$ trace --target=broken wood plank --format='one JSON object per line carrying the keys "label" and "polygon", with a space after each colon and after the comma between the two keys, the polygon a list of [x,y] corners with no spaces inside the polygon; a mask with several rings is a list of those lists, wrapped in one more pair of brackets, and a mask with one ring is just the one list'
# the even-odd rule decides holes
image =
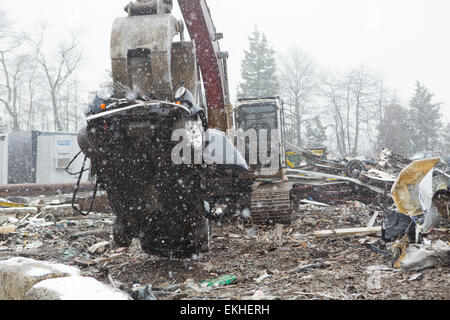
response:
{"label": "broken wood plank", "polygon": [[81,232],[80,232],[70,235],[70,239],[73,240],[83,237],[94,235],[92,236],[99,236],[99,237],[103,236],[107,236],[111,233],[107,230],[101,229],[96,229],[96,230]]}
{"label": "broken wood plank", "polygon": [[306,204],[310,204],[320,206],[330,207],[330,205],[320,202],[313,201],[305,199],[301,200],[300,203]]}
{"label": "broken wood plank", "polygon": [[12,207],[8,208],[0,208],[0,215],[13,215],[16,217],[23,216],[29,214],[36,215],[34,214],[38,213],[38,208],[34,207]]}
{"label": "broken wood plank", "polygon": [[99,258],[93,260],[89,259],[77,258],[73,259],[73,262],[77,265],[83,267],[87,267],[96,265],[111,261],[124,255],[123,251],[122,253],[116,253],[111,255],[111,256]]}
{"label": "broken wood plank", "polygon": [[26,216],[19,221],[19,225],[23,223],[30,215],[29,212]]}
{"label": "broken wood plank", "polygon": [[318,293],[300,292],[296,292],[294,293],[299,294],[294,298],[297,298],[303,296],[316,296],[326,298],[332,300],[340,300],[337,298],[333,297],[329,295]]}
{"label": "broken wood plank", "polygon": [[378,227],[373,227],[369,228],[365,227],[361,228],[351,228],[343,229],[327,230],[315,231],[314,233],[315,237],[319,238],[326,237],[330,237],[334,235],[339,236],[346,236],[361,235],[376,234],[380,232],[381,232],[381,226],[376,226]]}
{"label": "broken wood plank", "polygon": [[110,214],[99,215],[95,214],[91,215],[91,214],[87,216],[78,215],[74,216],[70,216],[64,217],[64,220],[95,220],[110,219],[114,218],[114,216]]}
{"label": "broken wood plank", "polygon": [[283,229],[283,225],[281,224],[276,224],[274,234],[274,239],[277,244],[280,244],[282,240]]}
{"label": "broken wood plank", "polygon": [[319,263],[315,263],[302,266],[295,268],[289,271],[289,273],[297,273],[301,271],[308,270],[312,268],[320,268],[324,267],[324,263],[322,262],[317,262]]}
{"label": "broken wood plank", "polygon": [[93,261],[88,259],[75,258],[73,261],[77,266],[83,267],[87,267],[91,266],[96,265],[96,262]]}
{"label": "broken wood plank", "polygon": [[325,219],[320,219],[314,222],[318,223],[317,224],[322,222],[329,223],[333,223],[333,221]]}
{"label": "broken wood plank", "polygon": [[47,248],[44,250],[17,251],[18,252],[10,251],[0,252],[0,259],[14,257],[23,257],[40,258],[53,255],[59,255],[59,250],[61,249],[51,248]]}
{"label": "broken wood plank", "polygon": [[372,217],[369,221],[366,226],[369,228],[373,227],[374,224],[380,212],[381,211],[375,211]]}
{"label": "broken wood plank", "polygon": [[4,226],[0,227],[0,234],[5,235],[7,235],[11,233],[15,232],[16,228],[16,226],[14,225],[7,225],[9,226]]}

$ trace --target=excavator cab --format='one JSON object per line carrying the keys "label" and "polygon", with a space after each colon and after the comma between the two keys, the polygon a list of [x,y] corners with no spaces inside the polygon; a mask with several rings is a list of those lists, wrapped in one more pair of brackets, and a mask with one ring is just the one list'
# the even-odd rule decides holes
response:
{"label": "excavator cab", "polygon": [[284,117],[282,100],[278,97],[260,99],[239,99],[234,111],[236,134],[238,149],[241,150],[254,175],[259,178],[268,178],[281,177],[285,174],[286,168],[284,140]]}

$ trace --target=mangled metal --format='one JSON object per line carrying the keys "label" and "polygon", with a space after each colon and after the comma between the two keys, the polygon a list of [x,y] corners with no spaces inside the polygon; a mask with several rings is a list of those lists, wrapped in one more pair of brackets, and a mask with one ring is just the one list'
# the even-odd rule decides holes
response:
{"label": "mangled metal", "polygon": [[435,168],[441,158],[432,158],[415,161],[402,170],[392,188],[391,192],[398,211],[409,216],[418,224],[419,228],[418,232],[424,233],[428,233],[434,228],[438,226],[443,216],[448,216],[448,205],[450,177],[442,171]]}
{"label": "mangled metal", "polygon": [[426,244],[412,244],[405,248],[394,264],[394,267],[400,269],[407,271],[416,270],[424,270],[422,269],[438,266],[448,266],[450,263],[450,246],[441,240],[437,240]]}

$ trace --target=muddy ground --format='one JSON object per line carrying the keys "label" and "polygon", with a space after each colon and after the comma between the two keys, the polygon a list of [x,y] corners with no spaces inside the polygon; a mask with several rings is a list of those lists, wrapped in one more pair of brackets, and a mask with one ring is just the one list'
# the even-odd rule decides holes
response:
{"label": "muddy ground", "polygon": [[[440,266],[418,271],[405,272],[392,269],[388,253],[390,244],[385,248],[379,239],[379,235],[316,238],[312,232],[319,230],[353,227],[365,227],[376,209],[357,202],[350,202],[344,205],[325,207],[310,205],[300,206],[291,225],[275,226],[256,226],[241,221],[225,222],[211,221],[211,250],[207,253],[181,260],[162,258],[142,253],[138,239],[130,248],[116,248],[112,236],[113,215],[106,213],[95,213],[85,217],[79,216],[67,217],[62,221],[51,222],[40,226],[24,221],[14,233],[0,236],[0,260],[20,256],[78,266],[84,276],[92,276],[101,281],[132,294],[133,288],[151,285],[154,296],[162,300],[185,299],[232,299],[334,299],[338,300],[379,299],[449,299],[450,267]],[[236,279],[231,284],[207,287],[200,286],[199,282],[234,273]],[[435,231],[429,238],[450,241],[449,232]],[[107,240],[111,244],[101,247],[95,253],[89,252],[91,245]],[[380,215],[374,226],[380,225],[382,220]]]}

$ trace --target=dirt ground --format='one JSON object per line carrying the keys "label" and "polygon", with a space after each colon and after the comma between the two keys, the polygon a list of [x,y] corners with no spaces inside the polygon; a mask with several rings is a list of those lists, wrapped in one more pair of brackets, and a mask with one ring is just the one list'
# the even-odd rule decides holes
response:
{"label": "dirt ground", "polygon": [[[20,227],[14,233],[0,236],[0,260],[20,256],[78,266],[84,276],[92,276],[101,281],[132,294],[138,286],[143,287],[151,285],[154,296],[161,300],[173,300],[186,299],[193,300],[212,299],[216,300],[265,299],[333,299],[337,300],[384,299],[449,299],[450,267],[440,266],[417,271],[399,271],[391,268],[390,257],[386,256],[390,244],[385,248],[377,235],[316,238],[312,232],[319,230],[366,226],[376,208],[367,207],[357,202],[350,202],[344,205],[325,207],[306,205],[301,206],[295,217],[295,222],[290,225],[270,226],[244,225],[241,221],[225,222],[211,221],[211,248],[209,252],[183,260],[162,258],[142,253],[138,239],[130,248],[115,248],[111,233],[114,217],[107,213],[68,217],[64,220],[39,226],[30,223]],[[199,282],[234,273],[236,279],[231,284],[203,287]],[[448,242],[450,238],[448,232],[435,231],[429,239],[439,239]],[[93,253],[88,250],[93,245],[103,241],[111,242]],[[378,216],[375,226],[380,225],[382,218]]]}

